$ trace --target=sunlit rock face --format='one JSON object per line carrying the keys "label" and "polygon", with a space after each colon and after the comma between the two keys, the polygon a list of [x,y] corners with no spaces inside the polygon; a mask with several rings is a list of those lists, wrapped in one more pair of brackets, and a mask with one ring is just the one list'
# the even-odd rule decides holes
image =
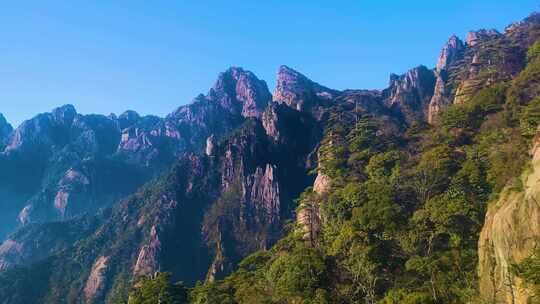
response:
{"label": "sunlit rock face", "polygon": [[448,74],[455,66],[460,64],[460,62],[463,58],[466,46],[457,36],[452,35],[443,47],[440,54],[437,62],[435,74],[436,74],[436,81],[433,95],[429,103],[428,108],[427,121],[431,124],[435,123],[440,112],[450,105],[453,101],[453,93],[448,83]]}
{"label": "sunlit rock face", "polygon": [[462,58],[465,48],[465,44],[456,36],[453,34],[445,44],[442,49],[437,62],[436,69],[437,71],[446,70],[450,66]]}
{"label": "sunlit rock face", "polygon": [[108,266],[109,259],[105,256],[100,256],[95,262],[92,267],[90,274],[86,282],[83,293],[86,303],[95,303],[98,298],[101,298],[101,294],[104,290],[104,286],[107,282],[107,278],[106,273]]}
{"label": "sunlit rock face", "polygon": [[492,84],[510,80],[523,68],[526,62],[526,51],[540,36],[540,14],[534,13],[520,22],[515,23],[507,27],[503,33],[490,29],[484,29],[468,32],[465,43],[453,35],[444,46],[439,57],[436,67],[436,82],[433,96],[429,105],[427,121],[431,124],[436,124],[438,116],[444,109],[453,104],[461,104],[466,102],[481,89]]}
{"label": "sunlit rock face", "polygon": [[511,265],[520,262],[540,246],[540,184],[540,150],[537,142],[532,150],[532,168],[523,178],[524,189],[520,191],[509,189],[504,190],[496,204],[491,205],[487,213],[478,244],[480,289],[481,294],[484,299],[491,299],[495,303],[522,304],[531,303],[534,293],[521,279],[513,274],[511,270]]}
{"label": "sunlit rock face", "polygon": [[333,90],[325,87],[309,79],[305,76],[291,68],[284,65],[279,68],[277,75],[277,84],[273,94],[273,100],[279,103],[285,104],[290,107],[299,111],[312,112],[317,116],[318,108],[321,106],[328,105],[333,99],[339,95],[339,91]]}
{"label": "sunlit rock face", "polygon": [[482,30],[474,31],[470,31],[467,35],[466,41],[467,45],[473,47],[481,43],[491,39],[497,38],[502,36],[503,35],[496,30],[494,29],[480,29]]}
{"label": "sunlit rock face", "polygon": [[243,117],[259,117],[264,110],[271,99],[271,95],[265,82],[257,78],[252,72],[246,71],[241,68],[234,67],[219,75],[218,79],[209,93],[208,97],[220,103],[226,109],[230,111],[239,111]]}

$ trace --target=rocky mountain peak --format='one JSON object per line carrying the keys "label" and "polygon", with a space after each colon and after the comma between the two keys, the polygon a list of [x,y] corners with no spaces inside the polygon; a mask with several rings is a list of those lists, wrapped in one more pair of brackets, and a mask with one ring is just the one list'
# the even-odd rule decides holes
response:
{"label": "rocky mountain peak", "polygon": [[540,13],[536,12],[533,12],[527,17],[521,21],[517,22],[515,22],[511,24],[505,28],[505,34],[511,33],[517,29],[533,25],[537,25],[540,24]]}
{"label": "rocky mountain peak", "polygon": [[271,95],[265,81],[259,79],[251,72],[238,67],[233,67],[221,73],[218,78],[213,87],[208,94],[211,99],[215,99],[219,101],[221,105],[230,110],[241,108],[241,114],[245,117],[259,117],[266,106],[271,99]]}
{"label": "rocky mountain peak", "polygon": [[494,29],[482,29],[477,31],[472,31],[467,34],[466,42],[468,46],[474,46],[483,41],[490,39],[496,38],[501,36],[503,35],[496,30]]}
{"label": "rocky mountain peak", "polygon": [[123,113],[117,118],[120,129],[124,129],[134,124],[141,119],[141,116],[136,112],[132,110],[128,110]]}
{"label": "rocky mountain peak", "polygon": [[0,125],[7,125],[8,123],[6,119],[2,113],[0,113]]}
{"label": "rocky mountain peak", "polygon": [[409,124],[415,120],[424,120],[427,116],[429,102],[433,94],[436,80],[434,72],[426,67],[421,65],[408,71],[405,75],[398,76],[394,74],[390,75],[389,88],[385,90],[386,99],[385,104],[389,107],[401,113]]}
{"label": "rocky mountain peak", "polygon": [[431,84],[434,79],[433,71],[422,65],[421,65],[408,71],[403,75],[399,76],[392,74],[390,75],[390,79],[389,83],[391,88],[392,86],[396,90],[394,95],[399,93],[401,91],[407,91],[413,89],[422,89],[426,87],[424,85],[427,80],[427,84]]}
{"label": "rocky mountain peak", "polygon": [[5,142],[6,142],[8,137],[11,133],[13,130],[12,126],[8,123],[4,116],[0,113],[0,148],[2,147]]}
{"label": "rocky mountain peak", "polygon": [[74,106],[70,104],[67,104],[60,107],[53,109],[52,114],[54,119],[57,123],[67,125],[71,125],[74,119],[77,114],[77,112]]}
{"label": "rocky mountain peak", "polygon": [[287,66],[283,65],[279,69],[277,75],[277,84],[273,96],[274,101],[280,103],[284,103],[293,108],[299,110],[309,109],[317,103],[317,100],[329,100],[337,96],[340,92],[330,89],[312,81],[302,74]]}
{"label": "rocky mountain peak", "polygon": [[278,75],[277,73],[278,81],[285,81],[288,79],[300,79],[310,81],[307,77],[295,70],[285,65],[281,65],[278,70]]}
{"label": "rocky mountain peak", "polygon": [[523,50],[527,49],[536,41],[540,38],[540,13],[534,12],[522,21],[514,23],[505,28],[504,35],[509,38],[515,43],[521,46]]}
{"label": "rocky mountain peak", "polygon": [[465,45],[456,35],[452,35],[443,47],[436,66],[437,72],[447,68],[451,64],[456,61],[463,56],[463,53],[465,49]]}
{"label": "rocky mountain peak", "polygon": [[132,121],[137,120],[141,117],[140,116],[136,111],[130,110],[128,110],[119,115],[118,119],[124,119]]}

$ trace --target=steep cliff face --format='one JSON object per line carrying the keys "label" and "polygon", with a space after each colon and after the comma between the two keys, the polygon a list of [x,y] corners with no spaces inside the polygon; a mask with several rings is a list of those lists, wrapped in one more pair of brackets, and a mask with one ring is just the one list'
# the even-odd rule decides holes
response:
{"label": "steep cliff face", "polygon": [[386,98],[385,103],[387,107],[391,108],[397,115],[402,115],[406,123],[410,124],[427,120],[429,102],[433,95],[436,80],[433,72],[422,65],[409,71],[405,74],[400,76],[393,74],[390,77],[389,88],[384,91]]}
{"label": "steep cliff face", "polygon": [[257,78],[252,72],[246,71],[240,68],[232,68],[227,71],[220,74],[216,83],[208,95],[211,99],[218,100],[221,105],[232,112],[240,112],[243,117],[259,117],[266,107],[272,97],[265,82]]}
{"label": "steep cliff face", "polygon": [[509,37],[494,30],[481,30],[472,32],[467,35],[467,47],[464,53],[463,63],[458,68],[455,75],[451,75],[450,82],[454,82],[453,87],[455,91],[455,95],[453,103],[462,103],[470,98],[481,88],[493,83],[508,80],[510,79],[522,69],[524,65],[524,50],[515,45]]}
{"label": "steep cliff face", "polygon": [[523,176],[524,189],[520,191],[506,189],[496,203],[489,208],[478,244],[479,262],[480,290],[483,298],[491,300],[495,303],[510,303],[521,304],[530,303],[533,293],[510,270],[510,266],[521,261],[532,253],[540,244],[540,149],[536,148],[533,152],[533,156],[530,167]]}
{"label": "steep cliff face", "polygon": [[214,253],[214,258],[206,277],[210,281],[222,278],[233,270],[241,258],[256,250],[267,249],[282,236],[284,220],[291,218],[294,207],[293,199],[312,181],[307,174],[309,155],[317,143],[319,131],[310,114],[299,112],[284,105],[272,104],[263,113],[261,121],[251,121],[228,140],[222,143],[219,149],[221,157],[221,181],[222,193],[217,201],[205,215],[203,230],[206,241],[211,247]]}
{"label": "steep cliff face", "polygon": [[460,65],[463,58],[466,46],[457,36],[452,35],[443,47],[436,66],[436,82],[433,95],[429,103],[427,120],[429,124],[434,124],[440,111],[450,105],[453,101],[453,93],[451,88],[448,84],[449,75],[454,71],[455,67]]}
{"label": "steep cliff face", "polygon": [[286,66],[280,66],[277,76],[277,83],[273,95],[273,100],[279,103],[283,103],[296,110],[310,112],[314,113],[316,117],[320,106],[328,105],[332,99],[339,95],[338,91],[327,88],[312,81],[300,73]]}
{"label": "steep cliff face", "polygon": [[216,202],[205,215],[203,223],[203,235],[210,248],[215,252],[214,260],[207,275],[208,280],[221,278],[232,271],[237,263],[241,258],[254,251],[266,248],[275,242],[280,235],[281,219],[285,202],[280,190],[282,186],[274,165],[269,157],[269,142],[262,126],[257,125],[243,127],[239,134],[222,143],[220,156],[220,175],[222,193]]}
{"label": "steep cliff face", "polygon": [[12,126],[8,123],[4,116],[0,113],[0,150],[2,150],[7,142],[13,130]]}
{"label": "steep cliff face", "polygon": [[495,30],[481,30],[469,32],[466,39],[466,43],[461,42],[458,37],[452,36],[442,49],[437,65],[437,79],[433,96],[430,102],[427,121],[435,125],[438,114],[449,105],[456,103],[463,103],[484,87],[494,83],[511,79],[524,67],[526,50],[540,37],[540,17],[535,13],[522,21],[511,25],[502,34]]}
{"label": "steep cliff face", "polygon": [[437,62],[436,69],[437,71],[446,70],[452,65],[462,58],[465,47],[464,43],[456,36],[452,35],[443,47],[443,48]]}

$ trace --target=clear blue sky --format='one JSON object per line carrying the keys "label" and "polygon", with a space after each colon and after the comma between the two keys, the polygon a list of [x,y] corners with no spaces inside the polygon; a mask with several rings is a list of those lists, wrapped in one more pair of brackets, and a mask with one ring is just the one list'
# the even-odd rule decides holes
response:
{"label": "clear blue sky", "polygon": [[50,110],[56,106],[72,102],[81,113],[120,113],[129,108],[144,114],[166,115],[180,105],[188,103],[199,93],[206,93],[219,72],[230,66],[239,66],[249,69],[268,82],[272,90],[275,83],[275,74],[279,65],[286,64],[304,73],[316,81],[333,88],[383,88],[387,84],[389,72],[400,73],[419,64],[433,66],[444,42],[452,33],[464,38],[468,30],[490,27],[502,30],[511,22],[520,20],[539,7],[540,1],[525,0],[511,1],[478,0],[418,1],[410,0],[300,1],[65,1],[4,1],[0,7],[0,110],[14,126],[38,113]]}

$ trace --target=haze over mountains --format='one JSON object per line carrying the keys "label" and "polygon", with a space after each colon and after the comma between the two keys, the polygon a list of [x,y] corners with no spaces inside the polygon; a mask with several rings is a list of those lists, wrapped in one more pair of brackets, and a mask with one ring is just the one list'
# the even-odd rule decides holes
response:
{"label": "haze over mountains", "polygon": [[[540,15],[535,13],[500,33],[492,29],[470,32],[464,42],[454,35],[448,39],[434,68],[418,66],[401,75],[390,75],[388,88],[380,90],[335,90],[321,85],[285,65],[279,68],[274,92],[252,72],[234,66],[220,74],[209,91],[164,117],[142,116],[130,110],[118,116],[82,115],[70,104],[38,115],[13,129],[0,114],[0,241],[0,299],[2,303],[100,303],[125,302],[137,278],[163,271],[190,287],[203,280],[208,285],[198,285],[191,299],[199,299],[213,288],[233,298],[232,303],[324,303],[355,303],[361,299],[398,303],[412,294],[422,303],[460,303],[473,293],[503,301],[528,301],[533,290],[514,291],[524,286],[508,265],[523,260],[533,250],[540,233],[537,228],[540,207],[527,199],[536,194],[536,165],[517,199],[507,201],[501,192],[521,175],[525,163],[531,162],[526,151],[536,132],[536,108],[529,107],[539,92],[535,43],[540,37]],[[308,274],[318,273],[313,284],[292,290],[289,283],[278,285],[297,264],[281,269],[281,255],[308,261]],[[348,260],[354,248],[371,252],[361,257],[380,263],[367,270],[381,279],[368,287],[355,276]],[[491,201],[517,212],[498,213],[497,208],[486,212]],[[244,294],[243,283],[263,288],[255,294]],[[257,251],[262,260],[242,260]],[[514,214],[533,217],[513,222]],[[497,220],[505,223],[505,232],[496,227]],[[293,281],[299,282],[307,274],[300,273]],[[457,294],[470,287],[471,294]],[[535,163],[538,150],[531,150]],[[524,211],[519,201],[528,201]],[[527,240],[514,245],[514,239]]]}

